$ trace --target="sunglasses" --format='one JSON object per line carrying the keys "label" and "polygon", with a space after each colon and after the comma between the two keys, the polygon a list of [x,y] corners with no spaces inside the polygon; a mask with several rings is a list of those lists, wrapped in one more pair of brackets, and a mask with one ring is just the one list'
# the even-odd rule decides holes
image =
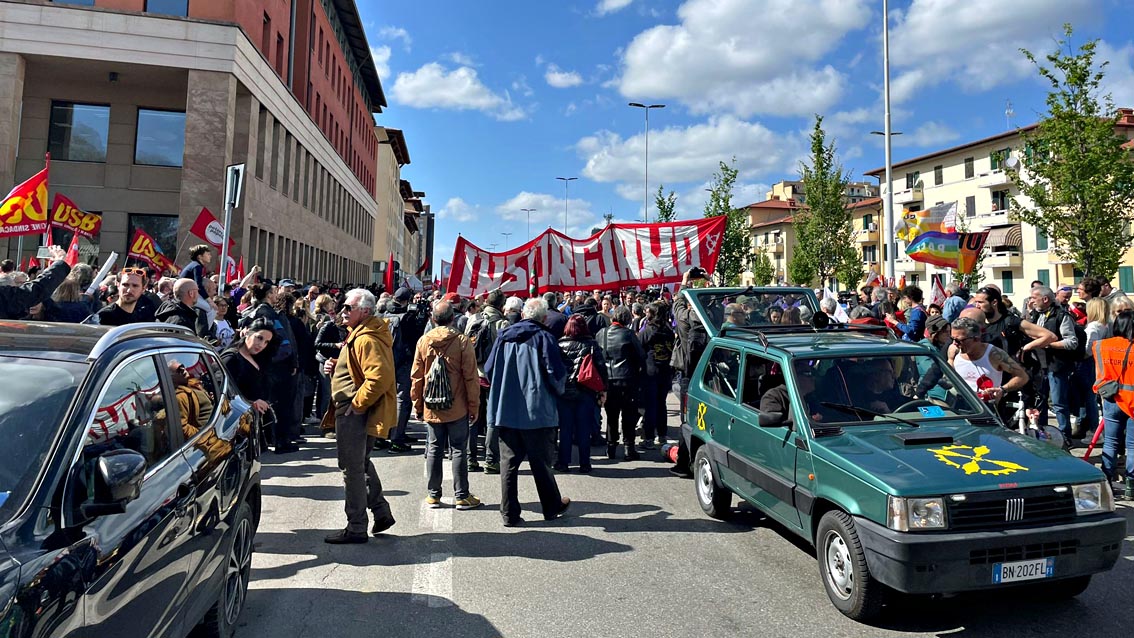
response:
{"label": "sunglasses", "polygon": [[953,344],[960,345],[966,343],[966,342],[974,339],[976,337],[965,337],[960,339],[956,338],[952,338],[951,340]]}
{"label": "sunglasses", "polygon": [[121,269],[121,274],[134,275],[138,275],[144,277],[148,276],[146,270],[142,268],[130,267],[125,267]]}
{"label": "sunglasses", "polygon": [[343,313],[348,313],[352,312],[353,308],[351,304],[345,304],[341,307],[340,312]]}

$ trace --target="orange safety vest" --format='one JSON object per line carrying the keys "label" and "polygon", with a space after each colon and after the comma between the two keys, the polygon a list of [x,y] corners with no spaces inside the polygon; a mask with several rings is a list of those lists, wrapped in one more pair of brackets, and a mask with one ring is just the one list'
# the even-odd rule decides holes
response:
{"label": "orange safety vest", "polygon": [[1134,415],[1134,364],[1129,358],[1134,352],[1134,342],[1122,337],[1113,337],[1096,341],[1093,347],[1093,355],[1095,363],[1095,382],[1092,389],[1097,392],[1102,384],[1108,381],[1118,381],[1119,391],[1113,400],[1126,415]]}

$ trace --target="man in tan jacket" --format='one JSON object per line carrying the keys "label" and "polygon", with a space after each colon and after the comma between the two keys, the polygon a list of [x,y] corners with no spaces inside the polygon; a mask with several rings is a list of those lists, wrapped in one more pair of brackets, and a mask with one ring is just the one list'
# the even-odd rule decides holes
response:
{"label": "man in tan jacket", "polygon": [[326,361],[324,371],[331,376],[331,395],[334,405],[338,464],[343,473],[345,486],[345,511],[348,521],[347,528],[324,538],[330,544],[365,543],[368,539],[366,529],[368,508],[375,518],[370,532],[377,536],[395,523],[389,504],[382,494],[382,485],[369,456],[377,438],[388,437],[397,420],[395,381],[392,347],[393,339],[386,321],[375,316],[376,300],[373,294],[364,289],[354,289],[347,293],[341,309],[349,334],[338,358]]}
{"label": "man in tan jacket", "polygon": [[[445,450],[450,449],[454,486],[454,501],[456,509],[463,510],[477,508],[483,503],[468,491],[468,469],[465,458],[470,426],[478,416],[480,397],[479,379],[474,349],[470,340],[452,327],[456,315],[450,302],[440,301],[433,308],[432,321],[436,328],[423,335],[416,346],[411,373],[411,397],[416,413],[428,426],[428,441],[426,465],[428,494],[426,502],[432,508],[442,507],[442,463]],[[429,388],[430,372],[438,358],[443,359],[448,378],[448,384],[432,384],[446,389]]]}

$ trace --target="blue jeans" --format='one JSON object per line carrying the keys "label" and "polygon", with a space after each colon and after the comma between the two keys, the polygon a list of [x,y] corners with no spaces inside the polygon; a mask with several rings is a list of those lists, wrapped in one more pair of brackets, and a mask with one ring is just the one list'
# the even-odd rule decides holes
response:
{"label": "blue jeans", "polygon": [[[1070,419],[1071,376],[1071,369],[1066,369],[1059,372],[1049,371],[1048,375],[1051,411],[1055,414],[1057,426],[1067,440],[1070,441],[1072,436]],[[1042,426],[1044,421],[1040,421]]]}
{"label": "blue jeans", "polygon": [[591,467],[590,450],[590,440],[595,428],[596,412],[594,399],[588,396],[583,396],[577,399],[558,399],[559,435],[557,465],[565,467],[570,465],[573,445],[579,449],[579,467],[585,469]]}
{"label": "blue jeans", "polygon": [[469,431],[468,418],[464,417],[453,421],[441,423],[427,423],[428,435],[426,462],[427,489],[429,494],[439,498],[442,494],[443,465],[445,450],[450,449],[453,478],[454,497],[458,500],[469,497],[468,472],[465,455]]}
{"label": "blue jeans", "polygon": [[1103,448],[1101,464],[1103,472],[1111,480],[1117,480],[1116,460],[1123,441],[1125,441],[1126,461],[1125,473],[1128,478],[1134,476],[1134,428],[1128,427],[1130,417],[1121,410],[1115,402],[1103,400],[1104,431]]}
{"label": "blue jeans", "polygon": [[1092,437],[1099,424],[1099,415],[1098,398],[1093,389],[1093,384],[1095,380],[1094,360],[1084,360],[1077,365],[1072,378],[1072,398],[1071,403],[1086,437]]}
{"label": "blue jeans", "polygon": [[643,377],[643,392],[644,414],[643,425],[644,439],[648,441],[657,437],[664,440],[667,436],[667,423],[668,417],[666,405],[666,399],[672,385],[672,378],[671,373],[661,373],[652,376],[648,375]]}
{"label": "blue jeans", "polygon": [[406,432],[412,404],[410,397],[410,374],[411,370],[409,364],[395,370],[395,376],[397,392],[398,410],[398,426],[391,432],[390,439],[392,444],[408,445],[409,441]]}

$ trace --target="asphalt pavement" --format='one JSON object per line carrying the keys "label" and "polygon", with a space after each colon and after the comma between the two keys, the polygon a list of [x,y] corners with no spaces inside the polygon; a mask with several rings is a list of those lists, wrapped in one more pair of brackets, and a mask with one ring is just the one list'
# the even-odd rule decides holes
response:
{"label": "asphalt pavement", "polygon": [[[1087,592],[1073,600],[1053,604],[999,593],[941,598],[899,597],[879,624],[868,626],[846,619],[831,605],[820,582],[813,550],[779,525],[744,505],[730,523],[707,518],[696,503],[692,481],[671,477],[655,450],[636,462],[606,461],[604,448],[596,448],[593,474],[558,474],[560,489],[574,501],[566,517],[546,523],[540,514],[533,481],[525,469],[519,482],[525,526],[505,529],[500,519],[500,477],[472,473],[471,488],[486,503],[479,510],[457,511],[452,506],[451,480],[445,483],[444,509],[426,509],[422,426],[417,425],[414,453],[395,456],[376,451],[373,457],[398,524],[365,545],[330,546],[323,542],[324,535],[344,526],[342,478],[336,467],[334,440],[312,437],[301,452],[280,457],[265,454],[263,515],[257,536],[252,584],[237,632],[239,638],[418,636],[464,638],[542,636],[569,637],[641,636],[650,638],[701,636],[879,637],[892,636],[1056,636],[1088,633],[1095,638],[1129,635],[1128,601],[1134,586],[1134,536],[1128,536],[1116,569],[1096,576]],[[1123,503],[1119,508],[1134,531],[1134,509]]]}

